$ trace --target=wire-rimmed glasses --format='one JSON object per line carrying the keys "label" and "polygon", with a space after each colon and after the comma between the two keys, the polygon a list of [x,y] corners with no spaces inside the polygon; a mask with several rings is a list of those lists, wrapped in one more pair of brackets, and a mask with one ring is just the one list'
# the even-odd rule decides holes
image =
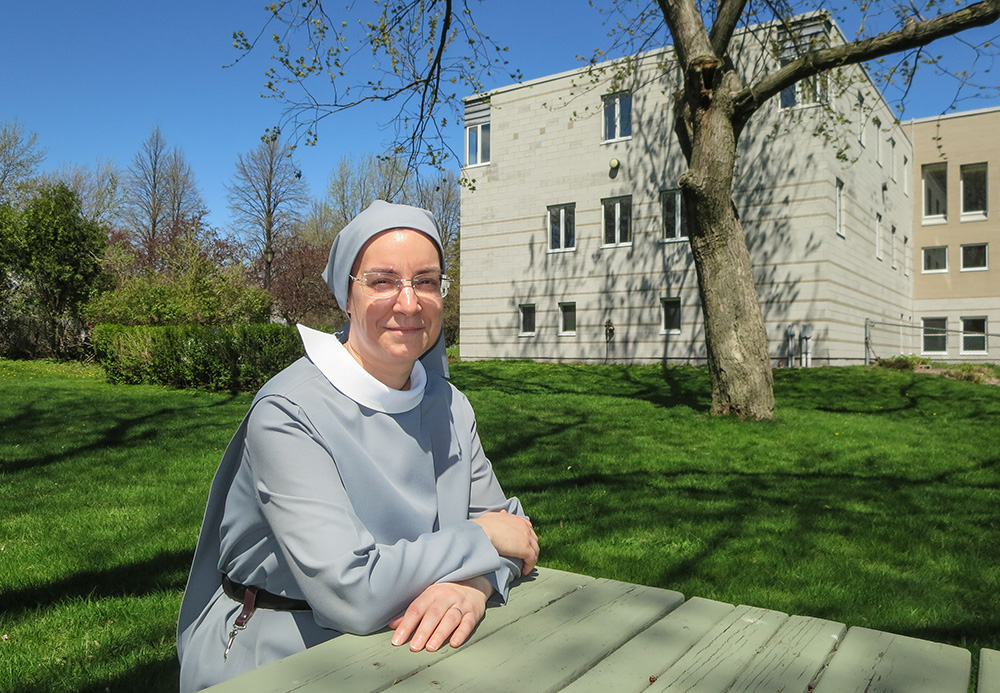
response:
{"label": "wire-rimmed glasses", "polygon": [[427,272],[416,275],[411,280],[405,280],[395,273],[383,272],[363,272],[359,278],[349,274],[351,280],[360,284],[364,293],[368,296],[378,299],[392,298],[400,293],[405,285],[409,285],[417,296],[428,298],[444,298],[447,294],[452,280],[441,272]]}

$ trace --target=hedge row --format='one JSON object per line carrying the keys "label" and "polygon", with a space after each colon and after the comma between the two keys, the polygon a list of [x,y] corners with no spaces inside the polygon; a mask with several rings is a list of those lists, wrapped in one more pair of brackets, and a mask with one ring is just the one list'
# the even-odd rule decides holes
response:
{"label": "hedge row", "polygon": [[218,391],[256,391],[272,376],[304,354],[302,343],[294,326],[275,324],[246,324],[229,327],[214,328],[197,325],[173,326],[128,326],[104,324],[94,328],[90,338],[96,354],[110,382],[118,384],[157,384],[183,388],[195,387]]}

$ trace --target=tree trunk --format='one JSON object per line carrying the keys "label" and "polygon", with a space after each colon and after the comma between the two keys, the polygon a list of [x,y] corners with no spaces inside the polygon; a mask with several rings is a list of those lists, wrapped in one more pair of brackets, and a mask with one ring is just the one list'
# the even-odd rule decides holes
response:
{"label": "tree trunk", "polygon": [[773,378],[762,312],[754,281],[748,246],[732,200],[733,176],[739,131],[732,114],[732,95],[738,91],[738,78],[731,69],[724,69],[717,61],[689,67],[685,88],[677,100],[677,133],[688,160],[689,170],[678,180],[688,209],[689,237],[698,278],[712,388],[712,414],[730,414],[755,419],[771,419],[774,411]]}

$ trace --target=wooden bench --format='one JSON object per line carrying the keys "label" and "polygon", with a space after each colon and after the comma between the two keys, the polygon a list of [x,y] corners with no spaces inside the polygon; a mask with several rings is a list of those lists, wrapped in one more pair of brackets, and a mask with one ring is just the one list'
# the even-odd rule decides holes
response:
{"label": "wooden bench", "polygon": [[[367,636],[343,636],[209,689],[213,693],[317,693],[325,691],[375,692],[486,691],[533,693],[537,691],[690,692],[826,693],[875,692],[922,693],[968,693],[971,673],[971,653],[966,649],[823,620],[697,598],[687,600],[676,592],[542,568],[513,588],[508,606],[491,609],[466,646],[430,653],[392,647],[389,631]],[[1000,652],[983,650],[979,693],[1000,693]]]}

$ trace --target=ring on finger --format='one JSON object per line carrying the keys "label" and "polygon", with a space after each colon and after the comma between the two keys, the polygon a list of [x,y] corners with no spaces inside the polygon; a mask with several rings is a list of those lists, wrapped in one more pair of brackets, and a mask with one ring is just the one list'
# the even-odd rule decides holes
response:
{"label": "ring on finger", "polygon": [[458,606],[457,605],[453,605],[448,609],[454,609],[458,610],[461,615],[464,616],[465,612]]}

